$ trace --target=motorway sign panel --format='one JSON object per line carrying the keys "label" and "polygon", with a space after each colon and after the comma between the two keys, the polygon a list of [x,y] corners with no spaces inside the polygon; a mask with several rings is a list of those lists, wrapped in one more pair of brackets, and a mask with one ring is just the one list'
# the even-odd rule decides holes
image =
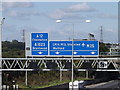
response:
{"label": "motorway sign panel", "polygon": [[31,55],[48,55],[48,33],[31,33]]}
{"label": "motorway sign panel", "polygon": [[[74,42],[73,53],[75,55],[91,55],[89,56],[93,55],[92,56],[94,55],[95,56],[99,54],[99,45],[98,41],[74,41],[73,44]],[[50,55],[72,55],[72,41],[50,41]]]}
{"label": "motorway sign panel", "polygon": [[72,51],[71,53],[72,47],[72,42],[70,41],[51,41],[49,42],[50,46],[50,55],[72,55]]}

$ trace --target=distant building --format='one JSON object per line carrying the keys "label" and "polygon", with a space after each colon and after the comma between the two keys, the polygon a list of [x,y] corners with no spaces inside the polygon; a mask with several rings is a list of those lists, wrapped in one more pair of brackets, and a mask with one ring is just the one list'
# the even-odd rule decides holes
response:
{"label": "distant building", "polygon": [[110,51],[110,55],[120,55],[120,45],[118,44],[111,44]]}

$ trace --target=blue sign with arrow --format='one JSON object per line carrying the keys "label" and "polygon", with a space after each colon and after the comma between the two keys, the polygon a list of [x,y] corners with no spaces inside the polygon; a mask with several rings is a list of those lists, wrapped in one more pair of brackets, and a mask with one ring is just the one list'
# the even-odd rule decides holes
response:
{"label": "blue sign with arrow", "polygon": [[70,41],[50,41],[50,55],[72,55],[72,51],[71,53],[72,47],[72,42]]}
{"label": "blue sign with arrow", "polygon": [[73,51],[72,50],[72,41],[50,41],[50,55],[72,55],[72,51],[74,55],[87,55],[94,56],[99,55],[99,42],[97,41],[74,41],[73,44],[74,42]]}
{"label": "blue sign with arrow", "polygon": [[48,33],[31,33],[31,54],[34,55],[48,55]]}

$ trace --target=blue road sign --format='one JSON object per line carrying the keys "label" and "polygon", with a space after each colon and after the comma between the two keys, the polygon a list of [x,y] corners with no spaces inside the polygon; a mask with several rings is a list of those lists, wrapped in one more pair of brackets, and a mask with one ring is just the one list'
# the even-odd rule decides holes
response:
{"label": "blue road sign", "polygon": [[[99,55],[99,45],[98,41],[74,41],[73,54],[76,55],[93,55],[91,56],[95,55],[93,56],[98,55]],[[50,41],[50,55],[72,55],[72,41]]]}
{"label": "blue road sign", "polygon": [[72,51],[71,53],[72,47],[72,42],[70,41],[50,41],[50,55],[72,55]]}
{"label": "blue road sign", "polygon": [[31,33],[31,54],[34,55],[48,55],[48,33]]}

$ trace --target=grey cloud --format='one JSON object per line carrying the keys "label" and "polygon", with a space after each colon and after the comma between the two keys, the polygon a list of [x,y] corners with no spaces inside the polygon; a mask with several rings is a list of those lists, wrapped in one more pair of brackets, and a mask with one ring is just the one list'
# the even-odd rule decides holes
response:
{"label": "grey cloud", "polygon": [[[116,19],[119,17],[116,15],[114,15],[107,13],[96,12],[98,13],[95,12],[99,10],[95,10],[97,9],[91,7],[86,3],[81,3],[79,4],[73,5],[66,8],[58,9],[57,9],[52,12],[45,15],[46,16],[53,19],[69,19],[67,18],[72,19],[78,19],[79,17],[79,19],[94,18],[109,19]],[[82,12],[86,12],[86,16],[85,13]],[[95,13],[92,13],[93,11]],[[91,13],[89,13],[90,11]]]}
{"label": "grey cloud", "polygon": [[64,10],[58,9],[53,12],[48,14],[43,14],[46,16],[53,19],[79,19],[77,18],[81,19],[85,18],[85,16],[78,14],[76,14],[72,12],[65,12]]}
{"label": "grey cloud", "polygon": [[3,8],[9,9],[10,8],[29,8],[34,6],[33,3],[29,2],[5,2],[2,4]]}
{"label": "grey cloud", "polygon": [[72,12],[70,11],[75,12],[88,12],[95,11],[95,9],[91,7],[86,3],[83,3],[79,4],[73,5],[67,8],[66,7],[66,11]]}
{"label": "grey cloud", "polygon": [[118,17],[119,16],[115,15],[104,13],[98,13],[100,14],[95,14],[93,17],[104,19],[117,19]]}
{"label": "grey cloud", "polygon": [[68,13],[67,13],[62,10],[58,9],[53,12],[48,14],[44,14],[50,18],[56,19],[66,17],[64,16],[68,16]]}
{"label": "grey cloud", "polygon": [[8,12],[12,9],[21,8],[29,8],[34,7],[34,4],[31,2],[3,2],[2,5],[2,12],[4,13]]}
{"label": "grey cloud", "polygon": [[86,3],[81,3],[79,4],[73,5],[66,8],[61,9],[57,9],[50,13],[46,14],[47,17],[54,19],[61,19],[66,18],[64,19],[69,18],[75,18],[73,19],[77,18],[80,18],[81,19],[85,17],[81,15],[77,13],[77,14],[74,12],[84,12],[82,11],[87,12],[95,11],[95,9],[91,7]]}
{"label": "grey cloud", "polygon": [[85,17],[88,18],[93,18],[106,19],[118,19],[118,16],[116,15],[111,14],[107,13],[93,13],[95,14],[91,13],[93,14],[86,14]]}
{"label": "grey cloud", "polygon": [[22,19],[23,18],[24,19],[28,19],[30,15],[31,16],[34,16],[32,15],[37,16],[41,15],[39,12],[35,11],[29,11],[25,12],[13,11],[9,11],[5,13],[4,12],[5,16],[7,16],[17,18],[18,18],[18,17]]}

